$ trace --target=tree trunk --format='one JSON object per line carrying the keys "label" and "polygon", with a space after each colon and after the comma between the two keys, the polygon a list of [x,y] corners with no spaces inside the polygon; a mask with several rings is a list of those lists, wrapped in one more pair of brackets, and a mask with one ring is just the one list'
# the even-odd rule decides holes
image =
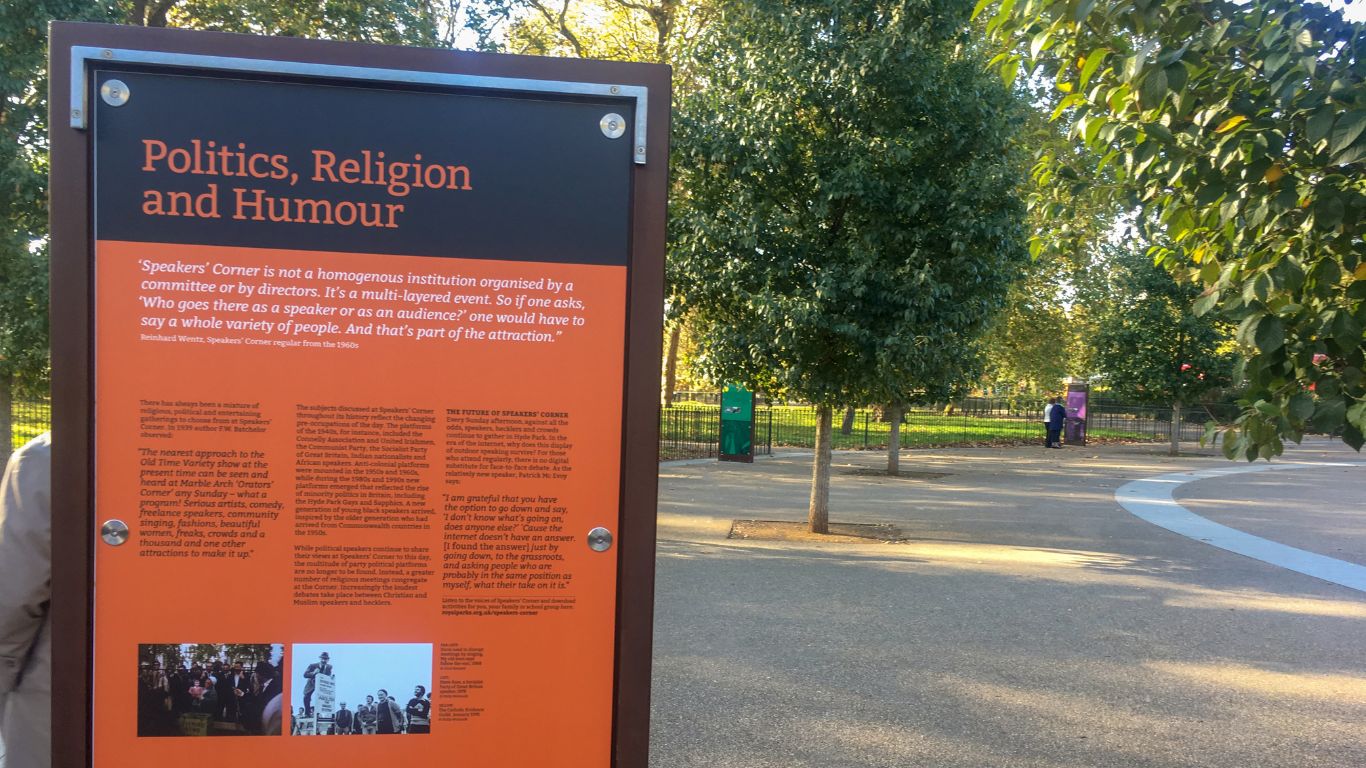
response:
{"label": "tree trunk", "polygon": [[813,462],[813,473],[808,518],[810,532],[818,534],[829,534],[829,488],[832,453],[832,408],[828,405],[820,405],[817,410],[816,445]]}
{"label": "tree trunk", "polygon": [[682,325],[681,320],[675,320],[670,332],[668,349],[665,366],[665,388],[663,404],[665,408],[672,407],[673,403],[676,385],[676,379],[677,357]]}
{"label": "tree trunk", "polygon": [[1180,434],[1182,422],[1182,401],[1176,400],[1173,405],[1172,412],[1169,456],[1177,456],[1179,452]]}
{"label": "tree trunk", "polygon": [[856,415],[856,408],[853,406],[848,406],[845,411],[842,422],[841,433],[846,436],[851,435]]}
{"label": "tree trunk", "polygon": [[900,427],[902,420],[903,406],[899,404],[893,404],[889,406],[890,424],[888,440],[887,465],[887,474],[894,476],[899,475]]}
{"label": "tree trunk", "polygon": [[11,387],[12,383],[10,376],[0,375],[0,470],[7,464],[13,448],[12,393]]}

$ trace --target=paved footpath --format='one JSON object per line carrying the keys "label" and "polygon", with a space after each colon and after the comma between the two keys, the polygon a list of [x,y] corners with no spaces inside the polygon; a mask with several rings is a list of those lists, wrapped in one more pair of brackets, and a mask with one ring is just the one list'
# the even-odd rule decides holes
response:
{"label": "paved footpath", "polygon": [[[853,474],[886,462],[882,453],[836,453],[831,505],[833,522],[894,524],[910,539],[905,543],[830,544],[727,539],[733,519],[801,520],[809,491],[810,455],[758,461],[755,465],[680,464],[661,466],[652,755],[656,768],[1031,767],[1366,767],[1366,593],[1190,539],[1139,518],[1116,503],[1115,491],[1132,480],[1164,474],[1236,466],[1206,451],[1169,459],[1160,446],[1113,446],[1046,451],[1042,447],[904,452],[902,470],[946,473],[939,479],[897,479]],[[1261,538],[1366,567],[1366,465],[1223,475],[1173,486],[1175,502],[1202,517]],[[1290,461],[1366,463],[1366,457],[1323,440],[1287,452]]]}

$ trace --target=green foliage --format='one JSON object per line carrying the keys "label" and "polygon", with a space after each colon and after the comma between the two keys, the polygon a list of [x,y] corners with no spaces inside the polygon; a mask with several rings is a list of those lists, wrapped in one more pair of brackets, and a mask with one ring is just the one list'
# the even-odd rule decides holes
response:
{"label": "green foliage", "polygon": [[48,371],[48,271],[46,253],[47,215],[47,26],[51,20],[115,21],[152,26],[182,26],[200,29],[422,45],[439,44],[439,30],[449,29],[452,11],[422,0],[390,0],[378,3],[340,0],[307,3],[227,2],[220,0],[162,0],[155,2],[120,0],[13,0],[0,7],[0,133],[0,237],[0,387],[11,387],[21,395],[46,391]]}
{"label": "green foliage", "polygon": [[987,366],[985,381],[997,388],[1035,393],[1056,392],[1061,391],[1063,379],[1074,369],[1073,347],[1077,330],[1064,307],[1065,269],[1059,259],[1042,259],[1031,263],[1022,279],[1013,282],[1008,291],[1005,309],[998,316],[980,343]]}
{"label": "green foliage", "polygon": [[[394,44],[433,46],[440,42],[441,11],[435,4],[413,0],[370,2],[366,0],[318,0],[279,2],[275,0],[164,0],[160,3],[120,1],[120,8],[131,23],[208,30]],[[137,15],[138,9],[145,9],[146,17],[140,21]]]}
{"label": "green foliage", "polygon": [[[690,36],[704,22],[709,6],[703,2],[684,3],[679,0],[477,0],[465,6],[470,28],[478,37],[482,48],[525,54],[680,64],[676,52],[678,40]],[[675,69],[675,88],[687,78]]]}
{"label": "green foliage", "polygon": [[[1011,284],[1006,307],[994,322],[981,347],[988,364],[985,383],[995,389],[1022,390],[1040,394],[1060,391],[1063,379],[1069,375],[1088,376],[1094,371],[1088,340],[1094,325],[1088,306],[1077,298],[1093,284],[1084,278],[1093,267],[1101,246],[1110,237],[1121,211],[1113,202],[1085,192],[1090,186],[1108,182],[1114,171],[1102,167],[1086,146],[1072,140],[1046,113],[1036,109],[1028,111],[1022,142],[1034,151],[1034,159],[1061,154],[1078,173],[1070,188],[1056,191],[1067,204],[1067,215],[1060,217],[1038,205],[1028,211],[1027,224],[1034,237],[1033,259],[1022,278]],[[1046,101],[1048,84],[1032,81],[1014,86],[1035,103]],[[1046,235],[1051,247],[1043,250],[1041,235]]]}
{"label": "green foliage", "polygon": [[699,325],[700,363],[712,381],[737,381],[765,393],[829,405],[941,398],[975,378],[979,365],[973,342],[1003,302],[1006,288],[1026,259],[1018,189],[1023,167],[1011,148],[1019,111],[1012,94],[988,76],[965,33],[968,8],[953,0],[772,0],[722,3],[689,52],[698,80],[708,85],[681,97],[676,118],[672,234],[675,288]]}
{"label": "green foliage", "polygon": [[258,661],[271,661],[274,648],[269,644],[226,644],[221,646],[224,656],[229,663],[241,662],[249,669]]}
{"label": "green foliage", "polygon": [[46,24],[51,17],[94,20],[106,18],[106,10],[96,3],[67,0],[24,2],[18,0],[0,5],[0,104],[0,213],[0,387],[11,387],[20,394],[45,391],[48,372],[47,343],[47,266],[44,244],[46,229],[47,122],[46,117]]}
{"label": "green foliage", "polygon": [[1157,405],[1192,404],[1212,390],[1229,387],[1234,363],[1226,327],[1210,316],[1198,317],[1191,311],[1191,303],[1200,288],[1177,281],[1139,249],[1109,251],[1106,266],[1107,303],[1097,309],[1097,328],[1093,340],[1097,370],[1102,373],[1103,383],[1112,393],[1128,400]]}
{"label": "green foliage", "polygon": [[[1168,267],[1198,278],[1206,292],[1200,310],[1218,310],[1237,323],[1248,354],[1244,374],[1249,387],[1243,414],[1224,440],[1229,454],[1252,459],[1280,454],[1284,437],[1299,441],[1305,429],[1341,430],[1346,443],[1360,449],[1364,428],[1363,329],[1366,325],[1366,271],[1362,243],[1366,212],[1366,85],[1363,81],[1363,27],[1320,5],[1292,0],[1120,0],[1052,3],[979,0],[978,13],[989,10],[987,28],[1010,46],[995,59],[1008,80],[1026,65],[1053,80],[1057,99],[1054,115],[1114,173],[1113,183],[1094,192],[1141,209],[1154,224],[1154,239],[1171,243],[1153,254]],[[1064,219],[1080,174],[1067,157],[1052,153],[1039,159],[1032,206]]]}
{"label": "green foliage", "polygon": [[141,644],[139,648],[139,665],[167,670],[181,669],[184,665],[185,659],[179,644]]}
{"label": "green foliage", "polygon": [[674,0],[656,0],[652,2],[636,2],[632,0],[561,0],[554,2],[539,0],[483,0],[489,16],[504,15],[509,19],[505,45],[511,52],[543,55],[561,55],[608,60],[665,62],[671,57],[672,38],[676,27],[691,7]]}
{"label": "green foliage", "polygon": [[273,648],[268,644],[194,644],[189,647],[187,656],[180,644],[144,644],[139,646],[139,665],[157,667],[167,671],[187,668],[193,665],[209,667],[216,661],[229,665],[240,661],[248,670],[258,661],[270,661]]}

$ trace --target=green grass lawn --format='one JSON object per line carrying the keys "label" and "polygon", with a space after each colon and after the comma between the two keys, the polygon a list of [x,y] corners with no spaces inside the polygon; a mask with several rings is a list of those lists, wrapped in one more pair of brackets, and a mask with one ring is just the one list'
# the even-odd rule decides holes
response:
{"label": "green grass lawn", "polygon": [[[1043,441],[1044,429],[1042,421],[1025,417],[944,415],[938,412],[917,410],[909,413],[900,430],[901,445],[906,448],[994,444],[1026,444]],[[770,428],[774,447],[815,447],[816,410],[807,406],[773,406],[756,409],[756,447],[767,444]],[[853,427],[847,436],[840,431],[843,412],[835,413],[833,442],[834,449],[886,449],[891,425],[875,418],[870,408],[856,411]],[[717,406],[686,401],[673,406],[677,410],[697,412],[699,420],[688,425],[688,435],[674,425],[683,424],[681,420],[666,417],[662,423],[664,445],[689,440],[714,440],[717,427],[701,430],[696,429],[697,423],[707,424],[706,414],[716,414]],[[1133,430],[1111,429],[1092,429],[1087,438],[1105,440],[1153,440],[1151,432],[1136,425]]]}
{"label": "green grass lawn", "polygon": [[[910,412],[901,427],[901,445],[906,448],[975,445],[1027,444],[1042,441],[1044,432],[1041,421],[1020,417],[972,417],[917,410]],[[661,459],[670,459],[700,455],[696,448],[681,443],[715,443],[719,427],[717,405],[689,402],[675,403],[673,418],[667,412],[661,423]],[[771,406],[756,409],[756,447],[770,443],[775,447],[815,447],[815,408],[804,406]],[[859,409],[850,434],[839,432],[843,412],[835,413],[834,449],[886,449],[890,425],[875,418],[871,409]],[[51,411],[49,403],[16,402],[11,439],[12,447],[18,448],[50,427]],[[1091,429],[1089,439],[1148,441],[1155,440],[1151,431],[1136,421],[1134,429]]]}
{"label": "green grass lawn", "polygon": [[51,407],[49,403],[41,402],[16,401],[12,413],[11,448],[18,448],[43,432],[50,429],[51,415]]}

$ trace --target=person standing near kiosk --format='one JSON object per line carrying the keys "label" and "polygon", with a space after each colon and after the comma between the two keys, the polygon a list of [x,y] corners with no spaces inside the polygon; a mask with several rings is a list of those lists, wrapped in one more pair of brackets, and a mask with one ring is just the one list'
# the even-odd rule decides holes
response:
{"label": "person standing near kiosk", "polygon": [[1046,435],[1045,448],[1061,448],[1061,435],[1066,416],[1066,407],[1059,403],[1058,398],[1054,397],[1049,399],[1044,411],[1044,420],[1046,428]]}

